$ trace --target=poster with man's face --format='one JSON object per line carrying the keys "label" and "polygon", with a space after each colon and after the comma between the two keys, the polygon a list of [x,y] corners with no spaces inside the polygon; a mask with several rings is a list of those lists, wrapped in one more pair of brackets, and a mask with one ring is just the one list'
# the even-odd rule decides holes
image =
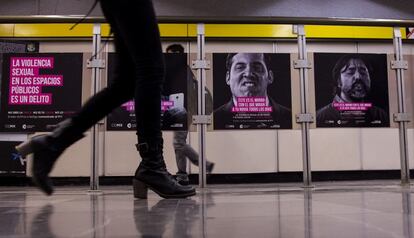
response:
{"label": "poster with man's face", "polygon": [[389,103],[388,88],[387,65],[387,54],[358,54],[336,53],[314,53],[315,88],[316,114],[316,123],[317,127],[389,127]]}
{"label": "poster with man's face", "polygon": [[1,95],[0,102],[0,131],[9,132],[27,132],[50,131],[52,126],[71,116],[80,109],[81,105],[82,75],[83,53],[20,53],[3,54]]}
{"label": "poster with man's face", "polygon": [[[165,77],[163,85],[161,104],[161,114],[162,130],[187,130],[188,126],[187,117],[187,84],[190,79],[187,63],[187,54],[171,53],[164,54],[165,64]],[[107,130],[113,131],[136,130],[137,124],[135,113],[135,104],[132,99],[111,112],[107,118]],[[116,60],[115,53],[110,53],[108,57],[108,85],[115,79],[115,70],[117,62]]]}
{"label": "poster with man's face", "polygon": [[252,53],[213,53],[213,99],[214,109],[213,113],[214,129],[218,130],[237,129],[292,129],[290,65],[290,54]]}

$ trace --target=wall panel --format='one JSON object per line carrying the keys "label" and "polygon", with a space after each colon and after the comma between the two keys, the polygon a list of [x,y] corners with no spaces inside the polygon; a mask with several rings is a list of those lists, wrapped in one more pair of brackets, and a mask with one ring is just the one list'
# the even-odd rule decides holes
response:
{"label": "wall panel", "polygon": [[[300,130],[284,130],[276,131],[266,130],[264,131],[208,131],[207,136],[207,159],[217,164],[213,173],[253,173],[287,171],[302,171],[302,151]],[[311,166],[313,171],[352,170],[376,170],[399,169],[399,150],[398,133],[396,129],[369,129],[311,129]],[[101,147],[102,153],[100,157],[101,165],[100,174],[111,176],[131,176],[139,162],[139,157],[134,145],[137,139],[134,132],[105,132]],[[292,41],[207,41],[206,47],[207,53],[220,52],[255,52],[278,53],[296,53],[297,49],[296,42]],[[89,132],[87,137],[69,149],[58,163],[51,176],[88,176],[90,169],[90,139]],[[370,53],[382,53],[393,54],[393,49],[391,43],[366,42],[320,42],[310,41],[308,45],[308,52],[347,52]],[[46,41],[40,43],[40,52],[90,52],[91,42],[87,41]],[[172,144],[172,132],[164,132],[165,140],[165,155],[167,166],[172,173],[176,172],[175,156]],[[83,87],[83,102],[90,96],[90,74],[85,68]],[[409,129],[409,145],[410,167],[414,169],[414,161],[413,130]],[[178,41],[185,46],[186,51],[194,54],[196,50],[195,42]],[[198,151],[197,132],[191,132],[188,141]],[[405,43],[403,51],[407,54],[414,54],[414,45]],[[163,41],[163,49],[174,41]],[[197,173],[199,168],[192,166],[190,172]],[[105,49],[113,50],[113,45],[109,44]],[[408,80],[413,80],[411,75],[407,75]],[[297,94],[293,96],[300,98]]]}

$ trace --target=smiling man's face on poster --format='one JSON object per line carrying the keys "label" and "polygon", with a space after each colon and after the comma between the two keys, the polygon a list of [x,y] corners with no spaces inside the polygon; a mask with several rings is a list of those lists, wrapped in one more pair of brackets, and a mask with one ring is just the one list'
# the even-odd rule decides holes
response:
{"label": "smiling man's face on poster", "polygon": [[267,96],[267,86],[273,82],[273,75],[272,71],[268,70],[263,54],[255,53],[238,53],[233,56],[231,60],[231,66],[226,74],[226,82],[230,87],[233,97],[254,96]]}

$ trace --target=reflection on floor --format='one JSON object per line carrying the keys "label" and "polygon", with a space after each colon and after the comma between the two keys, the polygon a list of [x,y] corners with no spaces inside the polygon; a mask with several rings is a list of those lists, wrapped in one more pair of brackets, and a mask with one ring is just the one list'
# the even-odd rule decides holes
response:
{"label": "reflection on floor", "polygon": [[354,182],[317,183],[313,189],[303,189],[300,184],[260,184],[238,185],[210,185],[204,189],[198,189],[196,196],[188,199],[160,199],[155,193],[150,193],[148,200],[133,200],[131,188],[123,186],[100,187],[102,194],[89,194],[86,187],[57,187],[55,195],[48,198],[33,188],[19,187],[0,187],[0,237],[175,237],[285,237],[289,238],[304,237],[348,238],[363,237],[414,237],[413,217],[412,208],[414,204],[411,194],[414,190],[407,186],[400,186],[398,181],[360,181]]}

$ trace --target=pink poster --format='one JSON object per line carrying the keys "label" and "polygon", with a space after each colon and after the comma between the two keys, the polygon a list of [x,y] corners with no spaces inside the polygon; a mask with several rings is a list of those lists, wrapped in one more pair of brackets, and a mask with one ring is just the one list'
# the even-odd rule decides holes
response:
{"label": "pink poster", "polygon": [[0,108],[0,131],[13,132],[27,132],[48,131],[55,125],[65,119],[70,117],[80,109],[82,96],[83,53],[11,53],[9,54],[4,54],[2,65],[3,73],[1,89]]}

